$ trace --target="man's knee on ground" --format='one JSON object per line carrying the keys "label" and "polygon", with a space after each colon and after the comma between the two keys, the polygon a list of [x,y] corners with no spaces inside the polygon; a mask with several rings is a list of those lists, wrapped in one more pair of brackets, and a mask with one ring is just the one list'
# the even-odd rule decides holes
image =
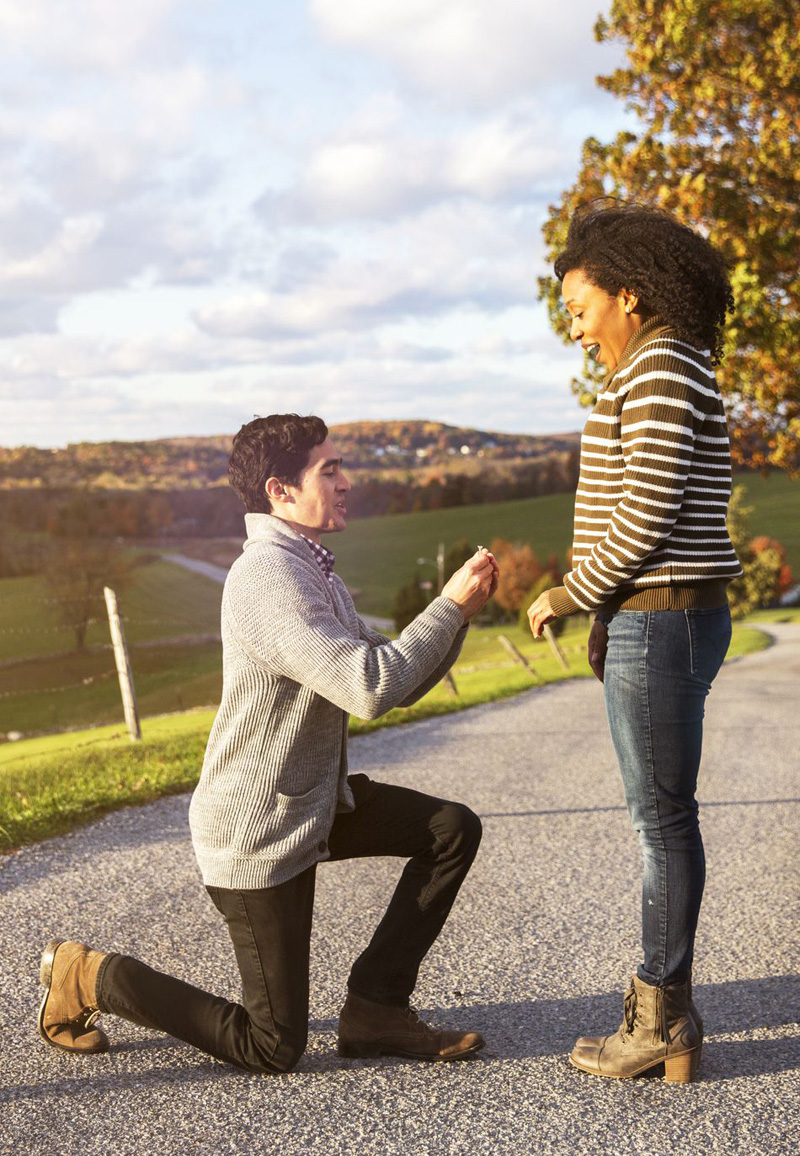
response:
{"label": "man's knee on ground", "polygon": [[482,824],[480,818],[466,805],[458,803],[448,803],[442,808],[441,817],[444,821],[444,838],[447,844],[459,850],[477,852],[482,836]]}
{"label": "man's knee on ground", "polygon": [[244,1062],[248,1071],[261,1074],[282,1074],[291,1071],[297,1064],[305,1052],[307,1043],[307,1035],[300,1035],[284,1031],[280,1034],[276,1048],[262,1048],[256,1043]]}

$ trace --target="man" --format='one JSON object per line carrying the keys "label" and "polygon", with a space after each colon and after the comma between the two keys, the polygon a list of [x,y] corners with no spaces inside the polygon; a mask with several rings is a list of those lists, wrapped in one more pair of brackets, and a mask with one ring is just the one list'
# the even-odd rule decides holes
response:
{"label": "man", "polygon": [[287,1072],[297,1063],[307,1043],[309,952],[316,864],[324,860],[388,854],[409,859],[384,917],[351,970],[339,1024],[339,1053],[346,1056],[399,1055],[428,1060],[456,1060],[484,1046],[479,1033],[434,1030],[408,1006],[420,963],[440,931],[477,851],[481,831],[479,819],[465,806],[347,773],[347,713],[370,719],[417,700],[445,674],[460,652],[469,620],[495,591],[498,570],[492,556],[481,549],[447,582],[441,594],[392,643],[362,622],[320,536],[346,529],[348,481],[322,419],[288,414],[253,420],[235,436],[229,471],[231,483],[246,507],[247,540],[225,583],[222,601],[223,693],[189,814],[193,843],[207,890],[228,925],[242,980],[243,1004],[231,1003],[159,972],[128,956],[96,952],[79,943],[52,940],[42,957],[41,978],[46,989],[39,1016],[39,1032],[50,1045],[83,1055],[107,1050],[109,1040],[95,1022],[101,1011],[161,1030],[250,1072]]}

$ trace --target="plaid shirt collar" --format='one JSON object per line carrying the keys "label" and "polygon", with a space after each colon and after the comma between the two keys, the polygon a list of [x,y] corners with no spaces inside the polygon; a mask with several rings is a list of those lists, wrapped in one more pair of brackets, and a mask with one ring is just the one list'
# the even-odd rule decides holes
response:
{"label": "plaid shirt collar", "polygon": [[329,550],[325,547],[315,542],[303,535],[301,535],[313,552],[315,559],[327,581],[332,584],[333,580],[335,557],[334,553]]}

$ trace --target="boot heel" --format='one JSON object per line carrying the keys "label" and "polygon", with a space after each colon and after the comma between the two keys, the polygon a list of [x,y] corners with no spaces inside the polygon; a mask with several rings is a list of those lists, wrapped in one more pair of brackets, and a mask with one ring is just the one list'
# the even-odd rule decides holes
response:
{"label": "boot heel", "polygon": [[353,1059],[364,1058],[378,1058],[381,1054],[381,1050],[377,1045],[371,1044],[362,1044],[342,1042],[338,1042],[337,1052],[340,1057]]}
{"label": "boot heel", "polygon": [[49,942],[42,955],[40,966],[40,982],[45,986],[49,987],[51,983],[54,958],[57,949],[64,941],[54,939]]}
{"label": "boot heel", "polygon": [[693,1082],[696,1078],[699,1062],[699,1048],[689,1052],[673,1057],[666,1058],[664,1062],[665,1074],[665,1082],[687,1083]]}

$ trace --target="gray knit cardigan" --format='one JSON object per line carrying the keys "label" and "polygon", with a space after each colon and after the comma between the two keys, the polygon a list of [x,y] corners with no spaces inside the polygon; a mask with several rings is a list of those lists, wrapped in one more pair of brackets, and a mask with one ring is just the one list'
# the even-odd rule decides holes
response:
{"label": "gray knit cardigan", "polygon": [[467,627],[458,605],[440,595],[392,642],[363,624],[341,579],[326,580],[305,540],[279,519],[267,514],[247,514],[245,550],[229,570],[222,597],[223,683],[221,703],[210,734],[200,780],[192,798],[189,817],[195,853],[206,885],[239,890],[274,887],[329,856],[327,839],[336,811],[350,811],[355,804],[347,782],[347,741],[348,713],[372,720],[395,706],[411,705],[439,681],[459,655]]}

